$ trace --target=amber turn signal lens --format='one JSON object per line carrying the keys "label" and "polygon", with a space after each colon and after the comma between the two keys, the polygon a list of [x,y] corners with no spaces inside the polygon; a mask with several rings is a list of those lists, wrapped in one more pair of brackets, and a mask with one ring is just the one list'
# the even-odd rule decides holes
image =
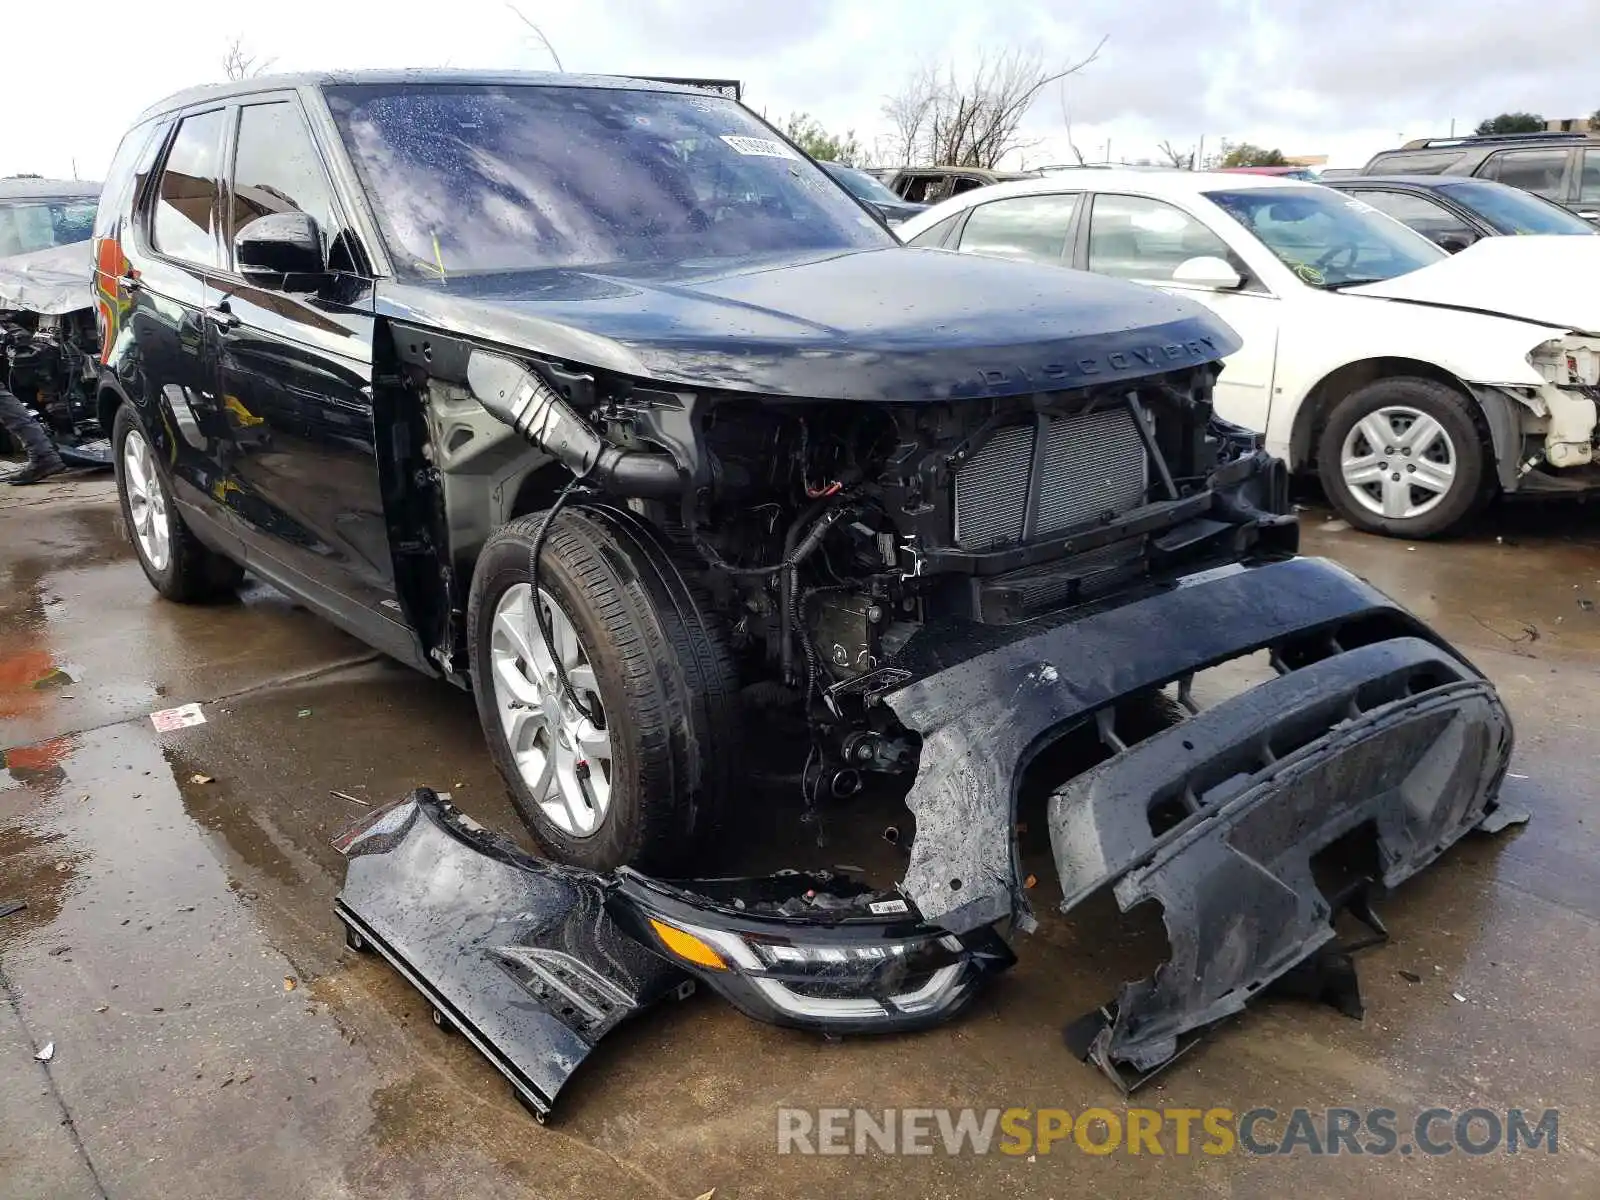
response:
{"label": "amber turn signal lens", "polygon": [[684,960],[699,966],[717,970],[727,970],[727,965],[722,958],[713,948],[698,937],[651,917],[650,925],[663,944],[673,953]]}

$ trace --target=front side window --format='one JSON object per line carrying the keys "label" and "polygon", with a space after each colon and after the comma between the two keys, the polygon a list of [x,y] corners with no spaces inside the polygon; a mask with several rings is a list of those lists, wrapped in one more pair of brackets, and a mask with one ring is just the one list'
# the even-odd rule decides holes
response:
{"label": "front side window", "polygon": [[1065,254],[1067,234],[1079,198],[1073,193],[1014,197],[988,202],[973,209],[962,232],[959,249],[968,252],[1061,265]]}
{"label": "front side window", "polygon": [[738,103],[715,96],[599,87],[373,84],[329,87],[325,92],[340,133],[371,200],[398,271],[422,278],[552,268],[712,262],[895,246],[894,237],[822,174],[821,168],[789,147]]}
{"label": "front side window", "polygon": [[227,235],[230,242],[253,222],[268,213],[301,211],[316,219],[326,255],[330,240],[336,233],[331,191],[311,136],[295,105],[288,101],[246,105],[239,110],[239,125],[232,184]]}
{"label": "front side window", "polygon": [[1197,219],[1168,202],[1142,197],[1105,194],[1094,197],[1089,226],[1088,267],[1089,271],[1130,279],[1169,283],[1178,265],[1197,257],[1231,258],[1226,242]]}
{"label": "front side window", "polygon": [[1353,195],[1436,242],[1441,237],[1456,237],[1471,241],[1476,235],[1462,219],[1438,203],[1413,193],[1370,190],[1363,189]]}
{"label": "front side window", "polygon": [[219,109],[183,119],[164,165],[156,195],[152,234],[155,250],[170,257],[203,266],[220,266],[216,231],[220,146],[224,110]]}
{"label": "front side window", "polygon": [[1373,282],[1402,275],[1449,257],[1444,250],[1362,200],[1323,187],[1245,189],[1205,193],[1207,197],[1235,219],[1308,286],[1330,288]]}
{"label": "front side window", "polygon": [[1496,153],[1488,159],[1478,174],[1517,188],[1552,198],[1560,195],[1567,158],[1566,150],[1515,150]]}

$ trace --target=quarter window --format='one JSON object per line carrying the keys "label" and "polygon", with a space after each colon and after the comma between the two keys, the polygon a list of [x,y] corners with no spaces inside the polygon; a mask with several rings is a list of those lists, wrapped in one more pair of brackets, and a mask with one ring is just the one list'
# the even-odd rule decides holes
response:
{"label": "quarter window", "polygon": [[1470,241],[1475,239],[1475,232],[1460,218],[1432,200],[1414,194],[1363,189],[1353,194],[1373,207],[1435,241],[1445,236],[1458,237]]}
{"label": "quarter window", "polygon": [[229,242],[254,221],[272,212],[301,211],[317,221],[325,256],[332,238],[337,234],[330,189],[312,138],[295,105],[287,101],[247,105],[241,108],[230,205]]}
{"label": "quarter window", "polygon": [[1169,203],[1144,197],[1101,195],[1094,198],[1089,230],[1088,267],[1091,271],[1130,279],[1169,282],[1179,264],[1196,257],[1209,256],[1231,260],[1229,248],[1220,237],[1196,219]]}
{"label": "quarter window", "polygon": [[1023,260],[1060,264],[1064,256],[1067,234],[1078,199],[1075,194],[1055,194],[1012,197],[983,204],[974,208],[962,232],[959,248],[963,251]]}
{"label": "quarter window", "polygon": [[1559,198],[1567,159],[1566,150],[1517,150],[1499,152],[1489,159],[1480,174],[1506,184],[1550,198]]}
{"label": "quarter window", "polygon": [[152,233],[155,249],[169,257],[204,266],[220,266],[216,229],[220,146],[224,110],[219,109],[183,119],[163,168],[155,203]]}

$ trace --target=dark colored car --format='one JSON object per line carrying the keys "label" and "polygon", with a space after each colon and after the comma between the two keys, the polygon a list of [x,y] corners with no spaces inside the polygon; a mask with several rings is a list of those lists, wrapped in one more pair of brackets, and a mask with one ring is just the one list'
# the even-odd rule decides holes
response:
{"label": "dark colored car", "polygon": [[1363,169],[1361,175],[1433,175],[1466,176],[1488,179],[1534,193],[1571,210],[1590,223],[1600,223],[1600,135],[1550,132],[1413,140],[1401,148],[1376,154]]}
{"label": "dark colored car", "polygon": [[1516,235],[1596,235],[1600,230],[1564,208],[1533,193],[1484,179],[1456,176],[1396,175],[1341,178],[1329,181],[1328,186],[1355,196],[1427,237],[1451,252],[1458,252],[1484,237]]}
{"label": "dark colored car", "polygon": [[877,178],[862,170],[832,161],[819,161],[818,165],[857,198],[881,214],[889,225],[895,225],[926,208],[926,204],[916,204],[903,201]]}
{"label": "dark colored car", "polygon": [[883,183],[904,201],[925,206],[934,204],[973,189],[999,182],[1035,177],[1036,171],[1005,171],[982,168],[935,166],[931,167],[902,167],[889,170],[882,175]]}
{"label": "dark colored car", "polygon": [[[101,184],[96,182],[16,177],[0,179],[0,353],[0,384],[17,397],[45,432],[69,466],[107,466],[109,461],[104,437],[95,419],[94,395],[98,344],[91,279],[90,237]],[[9,435],[0,430],[0,450],[11,450]]]}
{"label": "dark colored car", "polygon": [[[144,113],[118,150],[94,228],[104,354],[99,403],[113,437],[121,501],[143,572],[165,597],[198,601],[255,572],[390,654],[473,691],[493,758],[520,813],[554,862],[528,858],[425,794],[373,814],[340,842],[351,858],[339,909],[353,945],[381,950],[543,1111],[591,1045],[618,1021],[697,976],[754,1017],[835,1032],[917,1028],[950,1017],[1011,957],[1000,931],[1032,920],[1014,835],[1024,774],[1068,731],[1086,740],[1087,758],[1030,775],[1029,789],[1071,776],[1050,798],[1049,831],[1071,902],[1115,884],[1124,902],[1160,901],[1179,963],[1099,1017],[1087,1054],[1109,1071],[1170,1061],[1178,1043],[1322,945],[1354,883],[1324,899],[1309,860],[1334,841],[1367,838],[1386,885],[1418,870],[1492,808],[1511,733],[1492,687],[1423,626],[1333,564],[1298,557],[1284,468],[1210,407],[1219,362],[1239,340],[1204,308],[1118,279],[904,246],[815,165],[736,101],[668,85],[601,77],[389,72],[256,79],[182,93]],[[917,827],[901,882],[789,874],[758,881],[686,878],[716,862],[718,824],[756,799],[742,757],[756,707],[794,722],[798,789],[809,808],[847,801],[867,777],[902,790]],[[1195,672],[1262,652],[1283,676],[1210,708],[1194,700]]]}

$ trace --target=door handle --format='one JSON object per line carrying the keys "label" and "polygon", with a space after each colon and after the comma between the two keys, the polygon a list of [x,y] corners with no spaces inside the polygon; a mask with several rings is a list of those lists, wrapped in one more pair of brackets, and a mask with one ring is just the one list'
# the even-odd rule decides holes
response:
{"label": "door handle", "polygon": [[240,325],[240,319],[232,313],[230,308],[225,304],[206,308],[205,315],[212,323],[225,330],[232,329]]}
{"label": "door handle", "polygon": [[142,285],[140,281],[131,271],[118,277],[116,283],[119,290],[130,292],[138,291]]}

